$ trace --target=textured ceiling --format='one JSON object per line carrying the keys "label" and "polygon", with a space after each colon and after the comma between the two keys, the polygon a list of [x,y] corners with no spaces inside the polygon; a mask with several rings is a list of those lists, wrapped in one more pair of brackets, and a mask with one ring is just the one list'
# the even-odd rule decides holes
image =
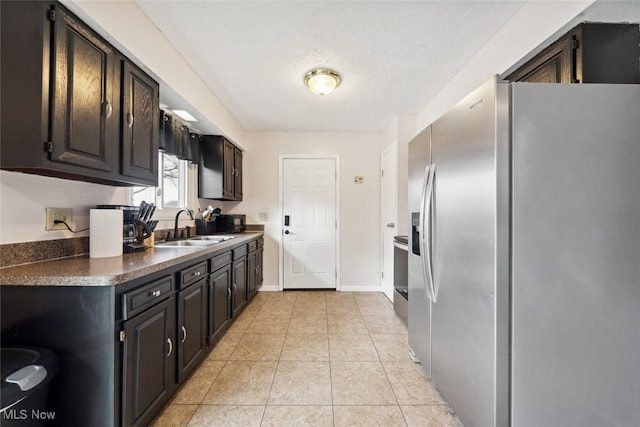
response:
{"label": "textured ceiling", "polygon": [[[139,6],[158,27],[243,127],[248,130],[347,131],[382,131],[396,114],[416,114],[491,38],[522,6],[524,2],[506,1],[463,2],[459,1],[376,2],[240,1],[138,1]],[[303,86],[303,74],[315,67],[328,67],[336,70],[344,77],[341,86],[332,94],[322,97],[313,94]]]}

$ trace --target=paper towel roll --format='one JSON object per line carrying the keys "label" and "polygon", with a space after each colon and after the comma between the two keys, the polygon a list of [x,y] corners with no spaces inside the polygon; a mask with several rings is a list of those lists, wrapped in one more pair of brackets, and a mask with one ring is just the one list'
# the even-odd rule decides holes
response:
{"label": "paper towel roll", "polygon": [[118,209],[90,209],[90,237],[89,242],[90,258],[101,258],[119,256],[123,254],[123,211]]}

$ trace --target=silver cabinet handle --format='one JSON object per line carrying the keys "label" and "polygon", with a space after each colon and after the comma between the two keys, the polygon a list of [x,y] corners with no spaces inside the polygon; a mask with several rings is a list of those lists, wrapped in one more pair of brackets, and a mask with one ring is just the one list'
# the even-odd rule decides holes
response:
{"label": "silver cabinet handle", "polygon": [[160,290],[156,290],[152,292],[151,291],[151,296],[156,297],[160,296],[161,295],[161,291]]}
{"label": "silver cabinet handle", "polygon": [[390,228],[394,228],[395,226],[396,225],[392,222],[390,222],[386,224],[386,227]]}
{"label": "silver cabinet handle", "polygon": [[228,288],[228,299],[230,302],[232,294],[231,291],[231,290],[232,289]]}
{"label": "silver cabinet handle", "polygon": [[127,115],[127,123],[129,128],[132,128],[134,121],[134,117],[132,113],[130,112],[128,112]]}
{"label": "silver cabinet handle", "polygon": [[173,346],[172,342],[170,338],[167,338],[167,342],[169,346],[169,351],[168,349],[167,357],[170,357],[171,353],[172,355]]}
{"label": "silver cabinet handle", "polygon": [[111,117],[113,110],[112,104],[108,101],[106,101],[105,106],[105,115],[108,120]]}
{"label": "silver cabinet handle", "polygon": [[235,295],[237,291],[237,286],[234,282],[233,284],[233,295]]}
{"label": "silver cabinet handle", "polygon": [[201,274],[201,272],[199,271],[195,271],[197,272],[193,272],[192,275],[196,277],[200,276]]}
{"label": "silver cabinet handle", "polygon": [[184,343],[186,341],[187,337],[187,331],[185,327],[184,328],[184,324],[182,327],[181,325],[181,329],[183,333],[183,337],[181,341],[181,343]]}

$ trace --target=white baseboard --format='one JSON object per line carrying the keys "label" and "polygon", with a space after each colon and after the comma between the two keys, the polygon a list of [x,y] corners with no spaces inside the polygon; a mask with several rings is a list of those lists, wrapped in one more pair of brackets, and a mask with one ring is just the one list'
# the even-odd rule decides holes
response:
{"label": "white baseboard", "polygon": [[[382,286],[341,286],[339,291],[346,292],[382,292]],[[278,285],[262,285],[257,291],[272,292],[276,292],[280,290]]]}
{"label": "white baseboard", "polygon": [[344,286],[344,285],[340,287],[340,291],[347,292],[382,292],[382,287],[380,286]]}

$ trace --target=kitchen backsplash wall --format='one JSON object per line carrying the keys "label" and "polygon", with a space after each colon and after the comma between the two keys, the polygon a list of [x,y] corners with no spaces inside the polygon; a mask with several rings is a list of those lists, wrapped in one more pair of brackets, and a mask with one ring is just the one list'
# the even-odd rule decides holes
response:
{"label": "kitchen backsplash wall", "polygon": [[89,210],[99,204],[126,204],[128,199],[128,189],[124,187],[115,187],[6,171],[0,171],[0,244],[61,239],[88,236],[88,231],[73,234],[68,231],[45,231],[45,207],[73,208],[73,228],[77,230],[89,228]]}

